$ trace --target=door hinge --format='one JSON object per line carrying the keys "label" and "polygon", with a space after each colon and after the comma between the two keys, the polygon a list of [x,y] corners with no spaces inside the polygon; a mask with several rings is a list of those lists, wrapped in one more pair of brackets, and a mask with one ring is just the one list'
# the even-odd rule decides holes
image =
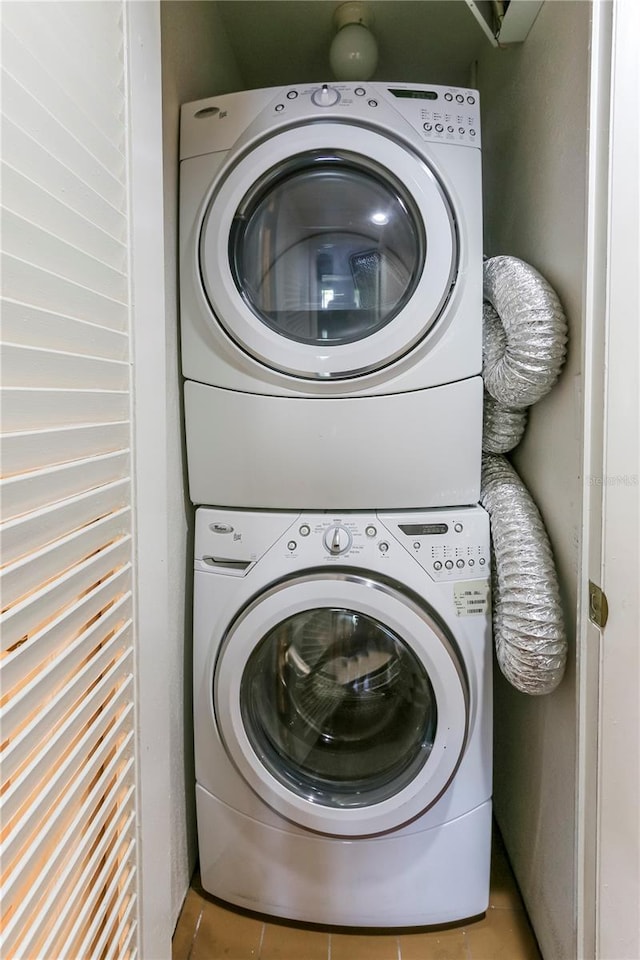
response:
{"label": "door hinge", "polygon": [[608,619],[608,604],[606,596],[602,589],[591,581],[589,581],[589,619],[597,626],[601,629],[605,627]]}

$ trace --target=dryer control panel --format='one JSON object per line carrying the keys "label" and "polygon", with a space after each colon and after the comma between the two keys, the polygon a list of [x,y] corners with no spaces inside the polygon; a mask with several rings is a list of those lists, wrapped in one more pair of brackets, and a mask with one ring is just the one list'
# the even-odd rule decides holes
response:
{"label": "dryer control panel", "polygon": [[397,127],[397,114],[401,115],[423,141],[479,148],[481,144],[479,93],[475,89],[423,84],[333,81],[329,83],[308,83],[227,94],[186,104],[181,108],[180,160],[187,158],[229,149],[256,124],[255,135],[259,137],[263,131],[318,120],[333,120],[374,125],[390,131]]}
{"label": "dryer control panel", "polygon": [[420,135],[423,140],[480,147],[480,122],[479,95],[477,90],[431,85],[399,83],[394,84],[333,82],[282,88],[269,108],[277,117],[290,120],[324,118],[328,113],[341,115],[343,119],[367,119],[374,123],[385,123],[384,113],[390,106],[401,114]]}

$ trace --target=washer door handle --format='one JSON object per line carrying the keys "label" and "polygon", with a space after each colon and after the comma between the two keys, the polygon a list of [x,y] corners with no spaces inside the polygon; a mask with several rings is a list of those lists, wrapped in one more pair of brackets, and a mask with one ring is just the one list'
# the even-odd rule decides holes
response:
{"label": "washer door handle", "polygon": [[221,558],[210,556],[204,556],[202,559],[205,564],[213,567],[230,569],[235,570],[246,570],[251,565],[251,561],[237,560],[225,558]]}

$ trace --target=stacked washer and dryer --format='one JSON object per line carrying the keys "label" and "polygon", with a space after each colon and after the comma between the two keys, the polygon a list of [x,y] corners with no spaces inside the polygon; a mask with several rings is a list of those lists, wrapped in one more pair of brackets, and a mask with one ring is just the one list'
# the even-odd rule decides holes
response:
{"label": "stacked washer and dryer", "polygon": [[268,914],[322,924],[401,926],[445,923],[482,914],[488,905],[491,820],[491,669],[488,517],[479,506],[482,429],[482,269],[480,121],[476,91],[424,85],[364,83],[300,85],[225,95],[183,106],[181,124],[180,271],[185,420],[190,491],[196,510],[194,609],[194,708],[197,816],[202,884],[205,890],[233,904]]}

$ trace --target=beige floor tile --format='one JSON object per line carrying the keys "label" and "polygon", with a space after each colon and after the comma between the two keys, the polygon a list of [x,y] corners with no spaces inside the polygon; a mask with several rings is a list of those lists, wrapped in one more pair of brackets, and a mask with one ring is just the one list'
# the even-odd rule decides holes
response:
{"label": "beige floor tile", "polygon": [[398,946],[398,939],[395,935],[379,934],[335,934],[331,933],[330,956],[331,960],[398,960],[399,955]]}
{"label": "beige floor tile", "polygon": [[224,908],[209,901],[204,901],[202,914],[192,950],[190,960],[257,960],[263,928],[262,921]]}
{"label": "beige floor tile", "polygon": [[404,934],[400,936],[400,948],[401,960],[468,960],[468,938],[466,929],[457,928],[450,930],[411,934]]}
{"label": "beige floor tile", "polygon": [[190,889],[185,900],[173,938],[172,945],[172,960],[188,960],[193,944],[198,923],[202,910],[202,901],[194,890]]}
{"label": "beige floor tile", "polygon": [[489,908],[485,919],[471,925],[467,929],[470,956],[470,960],[540,960],[540,955],[525,913],[521,911],[496,908]]}
{"label": "beige floor tile", "polygon": [[329,952],[329,934],[327,933],[284,925],[266,923],[259,956],[259,960],[328,960]]}

